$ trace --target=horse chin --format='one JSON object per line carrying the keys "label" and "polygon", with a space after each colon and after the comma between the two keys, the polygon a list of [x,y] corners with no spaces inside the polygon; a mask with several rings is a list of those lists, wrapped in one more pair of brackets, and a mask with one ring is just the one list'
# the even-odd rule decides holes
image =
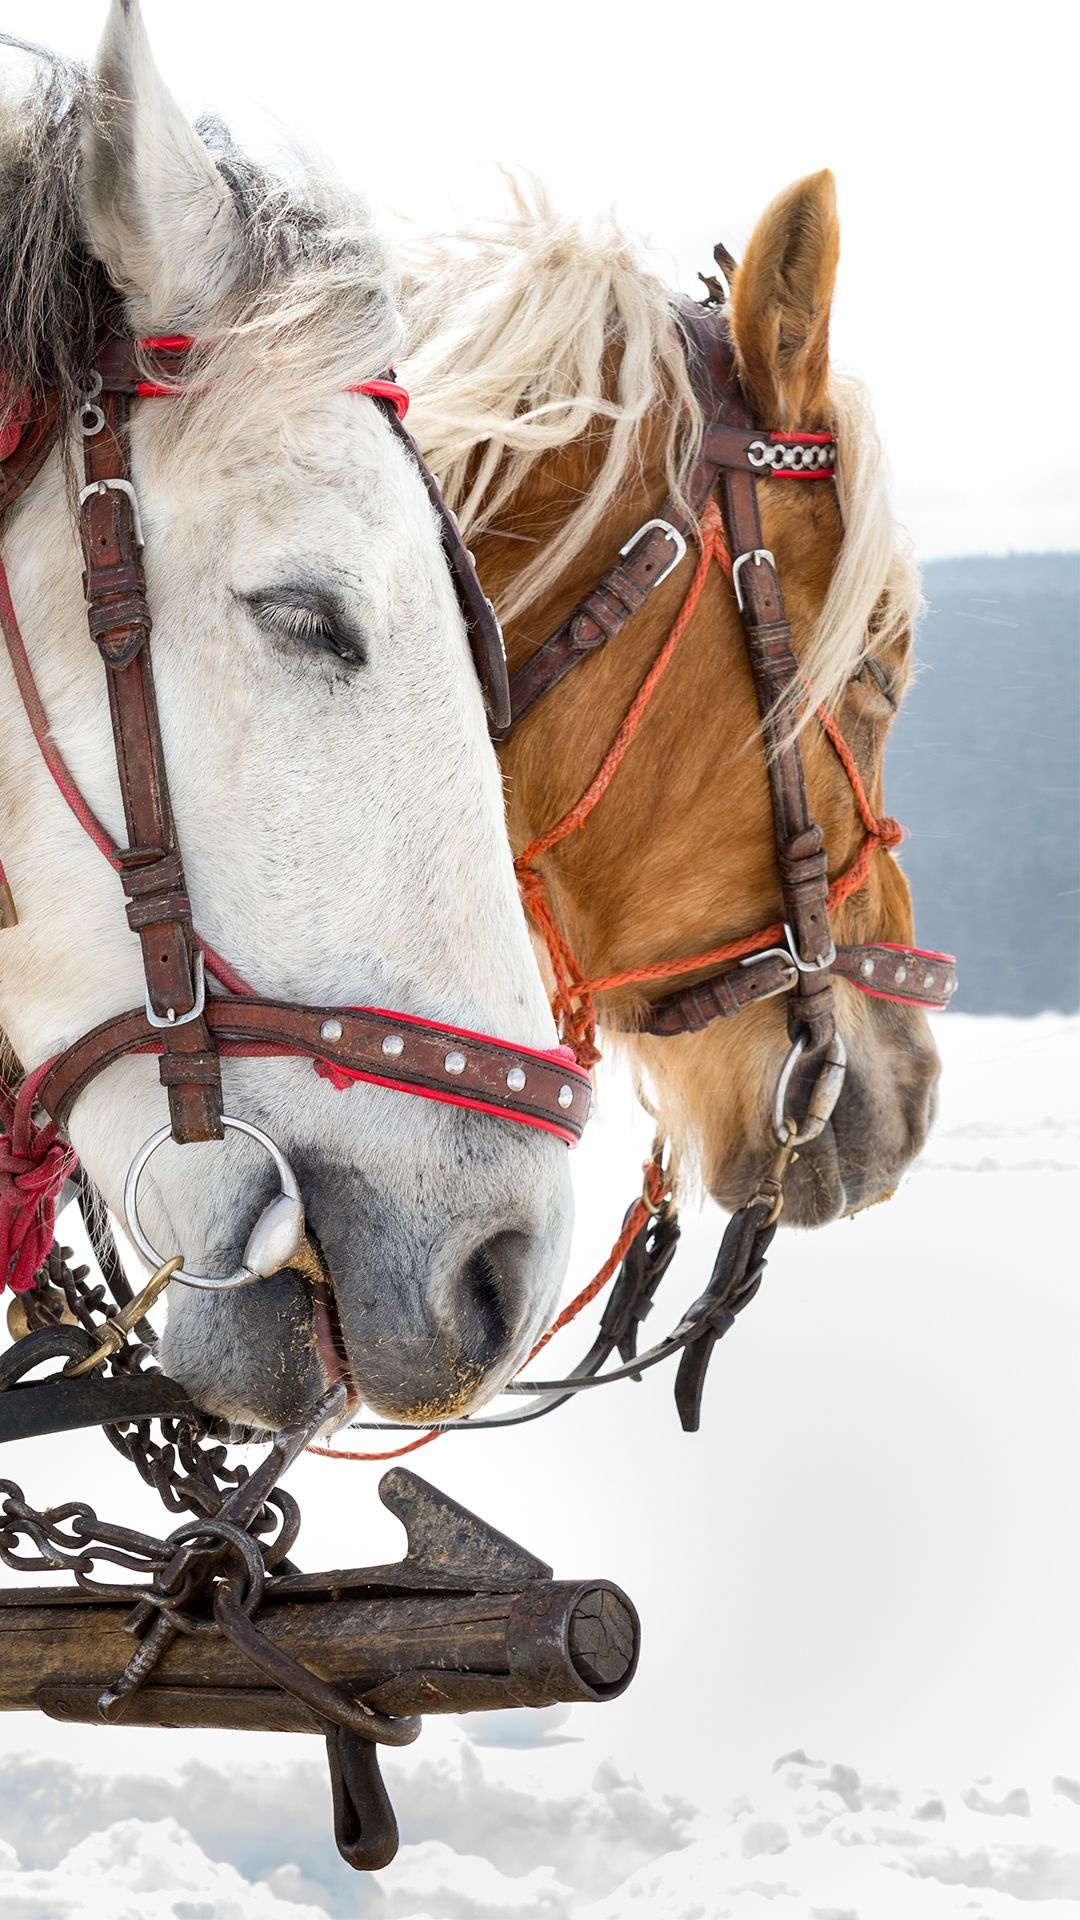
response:
{"label": "horse chin", "polygon": [[165,1370],[178,1381],[201,1409],[245,1434],[263,1435],[305,1418],[332,1380],[326,1367],[319,1329],[313,1323],[310,1281],[288,1268],[254,1286],[218,1294],[174,1289],[161,1355]]}

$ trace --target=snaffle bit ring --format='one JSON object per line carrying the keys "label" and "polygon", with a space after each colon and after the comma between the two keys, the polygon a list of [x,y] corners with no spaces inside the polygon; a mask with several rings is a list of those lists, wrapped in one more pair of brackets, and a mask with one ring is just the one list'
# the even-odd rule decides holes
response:
{"label": "snaffle bit ring", "polygon": [[[255,1125],[222,1114],[222,1126],[251,1138],[264,1148],[274,1162],[280,1181],[280,1192],[261,1213],[246,1243],[242,1263],[233,1273],[219,1277],[193,1273],[180,1266],[172,1276],[175,1281],[210,1293],[245,1287],[288,1266],[298,1252],[304,1236],[304,1211],[299,1186],[292,1168],[273,1140]],[[162,1255],[155,1249],[139,1222],[137,1205],[139,1181],[153,1153],[173,1135],[166,1125],[150,1136],[134,1156],[125,1181],[123,1203],[126,1229],[141,1254],[156,1269],[163,1264]]]}

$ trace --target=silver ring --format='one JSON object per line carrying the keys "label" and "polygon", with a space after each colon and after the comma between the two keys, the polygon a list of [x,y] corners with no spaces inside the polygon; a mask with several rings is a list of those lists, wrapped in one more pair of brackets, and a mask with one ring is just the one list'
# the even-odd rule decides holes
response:
{"label": "silver ring", "polygon": [[[264,1132],[246,1121],[222,1115],[222,1125],[255,1140],[271,1156],[279,1176],[281,1192],[264,1210],[248,1238],[241,1266],[233,1273],[220,1278],[191,1272],[181,1266],[172,1276],[174,1280],[200,1290],[215,1292],[245,1287],[287,1266],[298,1250],[304,1233],[304,1212],[299,1186],[294,1172],[274,1141]],[[139,1179],[154,1152],[173,1135],[168,1124],[151,1135],[135,1155],[125,1180],[123,1201],[125,1225],[138,1250],[155,1269],[163,1265],[163,1257],[147,1237],[138,1218],[137,1201]]]}
{"label": "silver ring", "polygon": [[811,1093],[802,1125],[792,1131],[785,1111],[788,1093],[795,1068],[806,1050],[806,1041],[802,1035],[796,1036],[782,1066],[775,1091],[772,1120],[774,1134],[780,1146],[800,1147],[818,1137],[831,1117],[844,1083],[847,1061],[846,1048],[840,1032],[835,1032],[828,1046],[823,1064]]}

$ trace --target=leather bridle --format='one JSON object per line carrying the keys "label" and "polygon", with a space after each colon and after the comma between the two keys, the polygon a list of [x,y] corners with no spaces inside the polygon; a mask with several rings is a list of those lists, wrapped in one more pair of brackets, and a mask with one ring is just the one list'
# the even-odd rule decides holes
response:
{"label": "leather bridle", "polygon": [[[782,433],[756,425],[737,381],[724,306],[686,300],[677,308],[678,327],[704,426],[681,499],[669,498],[624,546],[613,566],[511,678],[509,734],[572,669],[615,636],[709,530],[735,595],[761,719],[761,734],[769,781],[783,916],[759,935],[729,943],[736,963],[647,1004],[633,1028],[661,1038],[697,1031],[762,999],[786,993],[792,1041],[814,1055],[831,1054],[837,1094],[844,1053],[837,1031],[832,979],[839,976],[868,994],[937,1010],[948,1004],[957,986],[953,956],[883,942],[837,947],[830,930],[830,908],[855,887],[830,886],[824,834],[811,815],[796,715],[803,684],[775,560],[763,543],[757,489],[762,480],[828,481],[835,476],[836,444],[832,432]],[[589,1031],[593,993],[618,984],[646,984],[699,971],[726,952],[722,949],[591,981],[571,970],[561,1008],[566,1037],[579,1044],[579,1057],[594,1058]],[[864,844],[844,879],[860,885],[873,851],[897,844],[902,832],[893,821],[873,818],[852,755],[830,715],[820,708],[817,715],[841,758],[863,815]],[[534,860],[556,844],[563,824],[580,825],[580,804],[518,856],[519,877],[543,932],[551,926]],[[587,1020],[575,1020],[575,1003],[587,1006]],[[557,979],[566,953],[554,958]]]}
{"label": "leather bridle", "polygon": [[[505,1390],[526,1402],[522,1411],[457,1420],[432,1431],[477,1431],[539,1419],[582,1390],[613,1384],[679,1355],[674,1395],[684,1430],[697,1430],[704,1382],[713,1349],[759,1289],[783,1204],[785,1177],[800,1148],[824,1132],[843,1087],[846,1062],[831,983],[838,976],[872,996],[936,1010],[948,1006],[958,983],[954,956],[882,942],[836,947],[829,911],[862,885],[874,853],[898,844],[901,828],[873,814],[850,749],[826,708],[816,713],[852,787],[865,838],[849,868],[830,885],[824,835],[811,816],[796,716],[803,684],[774,556],[764,548],[756,489],[763,479],[827,481],[835,476],[836,444],[832,432],[783,433],[756,426],[737,381],[723,304],[714,296],[708,303],[682,302],[676,316],[704,426],[681,500],[670,497],[626,544],[611,568],[511,679],[511,732],[575,666],[616,636],[694,546],[701,555],[684,604],[584,796],[519,854],[516,862],[525,901],[549,950],[556,987],[553,1003],[564,1034],[584,1063],[596,1060],[594,994],[703,972],[703,977],[647,1004],[632,1029],[661,1038],[694,1032],[766,998],[787,994],[790,1047],[778,1076],[771,1117],[773,1139],[754,1190],[729,1221],[708,1284],[667,1336],[639,1354],[637,1334],[676,1250],[679,1228],[672,1185],[658,1141],[610,1261],[559,1317],[557,1328],[590,1302],[618,1269],[596,1340],[563,1379],[512,1381]],[[782,912],[777,924],[706,953],[587,980],[557,925],[537,861],[585,821],[612,778],[692,612],[712,558],[721,564],[735,594],[757,699],[770,788]],[[815,1068],[797,1118],[797,1072],[803,1059]],[[387,1430],[379,1421],[355,1421],[354,1427]],[[616,1351],[623,1364],[602,1371]]]}
{"label": "leather bridle", "polygon": [[[133,342],[114,331],[101,347],[80,415],[86,477],[79,498],[88,627],[105,669],[127,844],[118,848],[86,805],[53,742],[0,564],[0,622],[27,714],[50,771],[76,816],[121,876],[129,925],[141,942],[146,1004],[102,1023],[27,1077],[17,1097],[9,1088],[0,1109],[8,1135],[28,1134],[34,1100],[51,1116],[50,1149],[82,1090],[104,1069],[129,1053],[156,1053],[171,1123],[148,1143],[220,1140],[226,1127],[253,1130],[222,1112],[221,1056],[304,1055],[339,1088],[359,1080],[482,1111],[577,1142],[589,1113],[591,1083],[565,1046],[542,1052],[447,1024],[378,1008],[299,1005],[262,998],[196,933],[170,799],[151,665],[151,621],[141,557],[142,528],[128,452],[128,419],[134,401],[178,394],[193,344],[182,337]],[[442,541],[493,728],[510,719],[501,632],[438,487],[401,420],[408,400],[391,376],[350,389],[373,399],[419,469],[438,516]],[[29,486],[62,431],[55,394],[11,408],[8,457],[0,469],[0,513]],[[288,1241],[303,1234],[303,1214],[283,1174],[272,1233],[256,1228],[237,1273],[217,1281],[179,1269],[176,1279],[209,1287],[244,1284],[287,1263]],[[33,1284],[32,1253],[52,1222],[38,1195],[38,1232],[6,1278],[17,1288]],[[135,1190],[129,1181],[128,1225],[143,1253],[158,1259],[138,1224]],[[0,869],[0,929],[15,922],[15,905]],[[207,972],[226,988],[229,997],[207,994]],[[280,1164],[272,1141],[253,1131]]]}

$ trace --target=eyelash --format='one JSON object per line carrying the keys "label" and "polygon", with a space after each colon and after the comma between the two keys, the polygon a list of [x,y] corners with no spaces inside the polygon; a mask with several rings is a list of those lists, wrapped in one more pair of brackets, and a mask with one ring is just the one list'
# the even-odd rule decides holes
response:
{"label": "eyelash", "polygon": [[892,685],[888,677],[876,661],[868,658],[863,661],[855,677],[873,683],[877,690],[894,710],[897,704],[894,695]]}
{"label": "eyelash", "polygon": [[366,654],[357,642],[341,634],[330,615],[315,607],[271,601],[249,601],[249,607],[258,623],[272,638],[329,653],[350,664],[366,664]]}

